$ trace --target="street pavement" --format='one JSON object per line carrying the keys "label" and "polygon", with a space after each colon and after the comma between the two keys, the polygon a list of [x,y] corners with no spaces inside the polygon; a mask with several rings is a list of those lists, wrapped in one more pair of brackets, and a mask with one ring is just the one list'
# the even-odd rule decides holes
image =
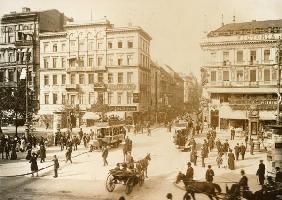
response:
{"label": "street pavement", "polygon": [[[73,156],[80,155],[72,159],[74,163],[63,163],[65,151],[61,152],[59,147],[49,147],[47,150],[47,163],[42,163],[38,162],[39,168],[43,168],[52,164],[51,159],[54,154],[58,155],[60,162],[59,176],[57,179],[53,178],[53,168],[51,167],[39,172],[39,177],[21,176],[23,177],[2,177],[4,176],[17,175],[30,172],[30,164],[24,159],[25,153],[18,156],[22,159],[15,161],[0,160],[0,195],[1,199],[60,199],[117,199],[121,196],[125,196],[126,199],[138,200],[147,199],[151,200],[164,199],[167,193],[172,192],[174,199],[182,199],[185,191],[181,189],[183,185],[181,182],[177,188],[174,183],[178,172],[186,173],[187,163],[190,157],[190,152],[181,152],[173,143],[173,133],[168,133],[165,128],[160,127],[153,130],[151,137],[144,134],[138,134],[128,133],[129,137],[133,140],[133,150],[132,155],[136,161],[145,157],[147,153],[151,153],[151,159],[148,171],[148,177],[143,186],[136,185],[130,195],[125,195],[125,185],[117,185],[114,191],[110,194],[105,188],[105,181],[109,170],[115,167],[116,163],[123,161],[122,147],[110,150],[108,160],[109,166],[104,167],[100,151],[90,152],[81,145],[79,146],[79,150],[73,152]],[[251,155],[247,151],[244,161],[240,160],[235,163],[236,170],[232,171],[226,168],[217,168],[215,159],[217,154],[216,150],[213,150],[206,161],[206,165],[211,164],[215,172],[214,182],[219,183],[224,193],[226,185],[231,186],[231,182],[237,182],[240,178],[240,170],[244,169],[248,177],[251,191],[260,190],[255,174],[260,160],[262,159],[266,161],[266,152],[255,152],[255,155]],[[199,156],[197,166],[193,166],[195,172],[194,179],[199,180],[204,180],[206,168],[201,168],[201,161]],[[235,141],[230,141],[230,146],[234,147],[237,142],[241,143],[244,139],[236,136]],[[223,132],[217,134],[220,139],[229,139],[229,134]],[[197,136],[196,143],[202,143],[204,136]],[[198,199],[204,200],[209,198],[201,194],[197,194]]]}

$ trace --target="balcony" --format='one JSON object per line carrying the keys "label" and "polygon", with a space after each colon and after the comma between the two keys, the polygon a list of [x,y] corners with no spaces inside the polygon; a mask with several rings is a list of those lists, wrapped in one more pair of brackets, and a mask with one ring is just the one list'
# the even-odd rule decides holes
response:
{"label": "balcony", "polygon": [[76,90],[80,87],[79,86],[78,84],[66,84],[66,87],[65,85],[66,90]]}
{"label": "balcony", "polygon": [[0,82],[0,87],[17,87],[17,83],[15,82],[9,81],[11,82]]}
{"label": "balcony", "polygon": [[69,67],[65,70],[68,72],[93,72],[94,71],[94,67]]}
{"label": "balcony", "polygon": [[101,82],[95,82],[94,85],[94,89],[97,90],[104,90],[108,87],[107,86],[105,83]]}
{"label": "balcony", "polygon": [[32,46],[33,45],[33,41],[31,40],[19,40],[21,41],[16,41],[15,44],[16,47],[23,46]]}
{"label": "balcony", "polygon": [[106,67],[104,66],[97,66],[95,67],[94,68],[94,72],[97,72],[106,71]]}

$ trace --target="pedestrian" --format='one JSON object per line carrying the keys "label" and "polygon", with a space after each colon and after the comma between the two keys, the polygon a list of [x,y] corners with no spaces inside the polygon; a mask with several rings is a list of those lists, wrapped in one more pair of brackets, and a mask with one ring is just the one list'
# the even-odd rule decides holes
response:
{"label": "pedestrian", "polygon": [[218,155],[216,159],[217,165],[219,169],[222,164],[223,162],[222,156],[222,153],[218,153]]}
{"label": "pedestrian", "polygon": [[244,160],[244,158],[246,150],[246,146],[242,143],[240,147],[240,153],[242,157],[242,160]]}
{"label": "pedestrian", "polygon": [[282,172],[281,172],[279,167],[274,168],[276,169],[276,173],[275,180],[276,183],[282,183]]}
{"label": "pedestrian", "polygon": [[234,170],[235,168],[235,158],[234,154],[233,154],[231,149],[230,148],[228,155],[228,167],[230,170]]}
{"label": "pedestrian", "polygon": [[243,193],[244,192],[249,189],[248,184],[248,179],[245,174],[245,171],[243,170],[241,170],[241,178],[238,184],[239,184],[239,186],[243,189]]}
{"label": "pedestrian", "polygon": [[151,131],[150,127],[146,130],[148,131],[147,135],[150,136],[151,136]]}
{"label": "pedestrian", "polygon": [[46,122],[46,131],[49,127],[49,122]]}
{"label": "pedestrian", "polygon": [[104,166],[108,165],[107,159],[108,155],[108,149],[106,145],[103,149],[102,154],[102,155]]}
{"label": "pedestrian", "polygon": [[225,155],[227,155],[229,148],[229,144],[227,138],[226,140],[223,144],[223,151]]}
{"label": "pedestrian", "polygon": [[72,151],[72,147],[68,147],[66,153],[65,152],[66,160],[66,164],[69,160],[72,164],[72,158],[71,157]]}
{"label": "pedestrian", "polygon": [[245,137],[245,145],[247,149],[248,140],[249,140],[247,131]]}
{"label": "pedestrian", "polygon": [[253,153],[254,151],[254,143],[252,137],[250,140],[250,154],[253,155],[255,154]]}
{"label": "pedestrian", "polygon": [[5,153],[6,155],[6,159],[9,159],[10,157],[10,146],[9,141],[6,141],[4,148]]}
{"label": "pedestrian", "polygon": [[81,142],[83,135],[83,131],[81,127],[80,130],[78,134],[79,134],[79,138]]}
{"label": "pedestrian", "polygon": [[236,161],[238,161],[240,152],[240,147],[238,142],[237,144],[234,148],[236,159]]}
{"label": "pedestrian", "polygon": [[205,151],[203,147],[201,147],[201,155],[202,163],[202,167],[205,167],[205,158],[206,156]]}
{"label": "pedestrian", "polygon": [[46,154],[46,149],[44,145],[40,145],[40,151],[39,149],[40,155],[40,163],[45,162]]}
{"label": "pedestrian", "polygon": [[186,180],[191,181],[193,180],[194,171],[191,165],[191,162],[188,162],[187,165],[188,167],[186,173]]}
{"label": "pedestrian", "polygon": [[194,166],[196,166],[197,160],[197,156],[198,158],[197,154],[197,150],[195,149],[194,148],[191,152],[190,158],[190,162],[194,164]]}
{"label": "pedestrian", "polygon": [[260,185],[264,185],[265,175],[265,166],[263,162],[263,160],[260,160],[259,168],[258,169],[256,173],[256,175],[257,175],[259,179],[259,183]]}
{"label": "pedestrian", "polygon": [[32,177],[34,177],[34,173],[36,173],[37,175],[36,176],[38,177],[38,170],[37,159],[38,155],[34,152],[33,152],[31,157],[29,163],[31,163],[31,167]]}
{"label": "pedestrian", "polygon": [[231,140],[234,140],[235,136],[235,131],[234,127],[232,127],[230,133],[231,131]]}
{"label": "pedestrian", "polygon": [[56,155],[54,155],[54,160],[53,158],[54,166],[54,176],[52,177],[56,178],[58,177],[59,162]]}
{"label": "pedestrian", "polygon": [[211,169],[211,165],[208,165],[208,168],[206,172],[206,176],[204,177],[206,177],[206,181],[210,183],[214,182],[213,181],[213,176],[215,175],[213,170]]}

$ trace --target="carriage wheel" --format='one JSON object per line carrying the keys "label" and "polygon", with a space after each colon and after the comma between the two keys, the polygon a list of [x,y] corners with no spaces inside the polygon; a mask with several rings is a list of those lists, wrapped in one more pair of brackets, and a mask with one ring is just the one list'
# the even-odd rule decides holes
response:
{"label": "carriage wheel", "polygon": [[107,191],[112,192],[115,188],[114,177],[110,174],[107,178],[106,183],[106,187]]}
{"label": "carriage wheel", "polygon": [[142,172],[139,178],[139,186],[142,186],[144,183],[145,178],[144,173],[145,172]]}
{"label": "carriage wheel", "polygon": [[130,194],[132,192],[134,184],[134,179],[133,178],[129,178],[126,182],[126,192],[125,190],[126,194]]}

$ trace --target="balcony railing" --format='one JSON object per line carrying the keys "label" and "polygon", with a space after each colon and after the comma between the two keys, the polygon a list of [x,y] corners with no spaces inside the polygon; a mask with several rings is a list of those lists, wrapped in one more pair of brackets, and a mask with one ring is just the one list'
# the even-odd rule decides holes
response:
{"label": "balcony railing", "polygon": [[95,72],[102,71],[106,71],[106,67],[104,66],[95,66],[94,69]]}
{"label": "balcony railing", "polygon": [[0,87],[17,87],[17,83],[15,82],[10,81],[8,82],[0,82]]}
{"label": "balcony railing", "polygon": [[[271,87],[277,87],[277,81],[275,80],[273,81],[221,81],[211,82],[207,83],[207,86],[214,87],[258,87],[262,86]],[[282,86],[282,83],[281,84]]]}
{"label": "balcony railing", "polygon": [[204,64],[204,67],[218,67],[231,66],[229,65],[234,66],[247,66],[252,65],[265,64],[269,64],[273,65],[278,63],[274,60],[255,60],[253,61],[237,61],[233,62],[229,61],[215,62],[209,62]]}
{"label": "balcony railing", "polygon": [[66,84],[65,88],[67,89],[65,90],[75,90],[79,88],[78,84]]}
{"label": "balcony railing", "polygon": [[33,41],[31,40],[19,40],[21,41],[16,41],[15,44],[15,46],[32,46],[33,45]]}
{"label": "balcony railing", "polygon": [[94,89],[106,89],[107,87],[107,85],[105,83],[101,82],[95,82],[94,85]]}
{"label": "balcony railing", "polygon": [[94,67],[68,67],[67,70],[67,72],[76,71],[94,71]]}

